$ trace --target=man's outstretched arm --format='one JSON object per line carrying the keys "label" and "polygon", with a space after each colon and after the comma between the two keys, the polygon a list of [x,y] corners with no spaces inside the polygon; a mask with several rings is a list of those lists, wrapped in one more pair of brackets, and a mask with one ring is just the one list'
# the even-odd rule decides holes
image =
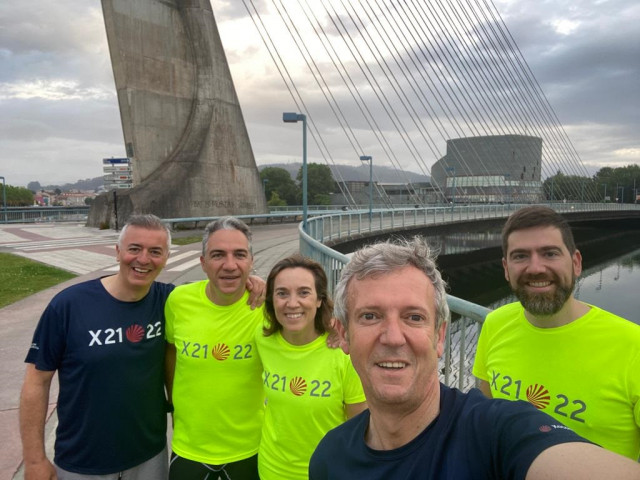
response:
{"label": "man's outstretched arm", "polygon": [[545,480],[556,479],[567,480],[571,479],[586,480],[614,479],[619,480],[640,480],[640,464],[630,459],[604,449],[593,444],[574,442],[555,445],[545,450],[533,461],[526,475],[526,480]]}

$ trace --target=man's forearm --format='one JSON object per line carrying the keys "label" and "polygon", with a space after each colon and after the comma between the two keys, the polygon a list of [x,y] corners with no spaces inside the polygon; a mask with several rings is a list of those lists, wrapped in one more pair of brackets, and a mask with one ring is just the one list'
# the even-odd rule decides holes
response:
{"label": "man's forearm", "polygon": [[20,430],[23,447],[23,454],[25,465],[47,461],[44,444],[44,429],[48,407],[50,383],[53,372],[38,372],[33,365],[29,365],[27,371],[21,394],[20,405]]}

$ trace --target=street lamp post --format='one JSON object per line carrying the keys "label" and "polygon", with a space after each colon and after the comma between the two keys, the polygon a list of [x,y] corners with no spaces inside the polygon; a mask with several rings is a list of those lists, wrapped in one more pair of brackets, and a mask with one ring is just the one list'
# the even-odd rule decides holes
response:
{"label": "street lamp post", "polygon": [[507,205],[511,205],[511,189],[510,180],[509,180],[511,175],[507,172],[504,176],[505,187],[507,196]]}
{"label": "street lamp post", "polygon": [[372,219],[372,207],[373,203],[372,172],[372,156],[359,156],[360,160],[363,162],[369,162],[369,217],[369,221],[371,225]]}
{"label": "street lamp post", "polygon": [[454,166],[446,168],[447,173],[448,172],[452,172],[452,210],[455,206],[456,184],[456,171]]}
{"label": "street lamp post", "polygon": [[3,205],[4,219],[4,223],[7,223],[8,220],[7,215],[7,209],[6,190],[6,186],[5,177],[0,175],[0,179],[2,179],[3,187]]}
{"label": "street lamp post", "polygon": [[269,201],[269,198],[267,198],[266,185],[267,184],[269,180],[268,178],[264,178],[263,180],[262,178],[263,189],[265,196],[266,200]]}
{"label": "street lamp post", "polygon": [[298,121],[302,121],[303,127],[303,147],[302,170],[302,179],[303,223],[303,230],[307,233],[307,212],[308,208],[307,195],[307,136],[306,115],[292,112],[285,112],[283,115],[283,122],[288,123],[297,123]]}

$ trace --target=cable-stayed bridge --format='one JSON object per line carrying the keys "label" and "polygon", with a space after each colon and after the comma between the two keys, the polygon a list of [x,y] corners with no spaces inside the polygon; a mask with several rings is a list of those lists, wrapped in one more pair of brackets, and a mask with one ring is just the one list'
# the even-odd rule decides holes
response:
{"label": "cable-stayed bridge", "polygon": [[[426,2],[418,0],[325,0],[265,1],[242,0],[299,112],[306,113],[313,152],[331,167],[344,158],[344,151],[350,151],[353,159],[369,155],[376,163],[394,166],[416,205],[453,200],[486,203],[510,195],[522,201],[542,201],[555,198],[552,185],[543,185],[544,179],[559,173],[580,177],[589,177],[580,157],[492,1],[437,0]],[[427,195],[401,173],[408,168],[432,177],[432,195]],[[596,186],[585,183],[572,185],[572,196],[586,202],[597,201]],[[334,168],[334,173],[347,203],[359,203]],[[376,195],[390,207],[395,206],[375,179]],[[333,129],[314,119],[332,117]],[[264,2],[278,15],[264,16]],[[336,142],[335,131],[342,133]]]}

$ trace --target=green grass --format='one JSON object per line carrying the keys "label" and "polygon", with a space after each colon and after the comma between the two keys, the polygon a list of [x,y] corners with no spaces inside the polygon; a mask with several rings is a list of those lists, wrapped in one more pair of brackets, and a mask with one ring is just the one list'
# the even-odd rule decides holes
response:
{"label": "green grass", "polygon": [[49,266],[21,257],[5,253],[0,253],[0,308],[15,302],[30,295],[75,277],[72,273]]}
{"label": "green grass", "polygon": [[198,236],[192,236],[177,238],[172,238],[172,244],[179,245],[185,245],[200,242],[202,241],[202,235]]}

